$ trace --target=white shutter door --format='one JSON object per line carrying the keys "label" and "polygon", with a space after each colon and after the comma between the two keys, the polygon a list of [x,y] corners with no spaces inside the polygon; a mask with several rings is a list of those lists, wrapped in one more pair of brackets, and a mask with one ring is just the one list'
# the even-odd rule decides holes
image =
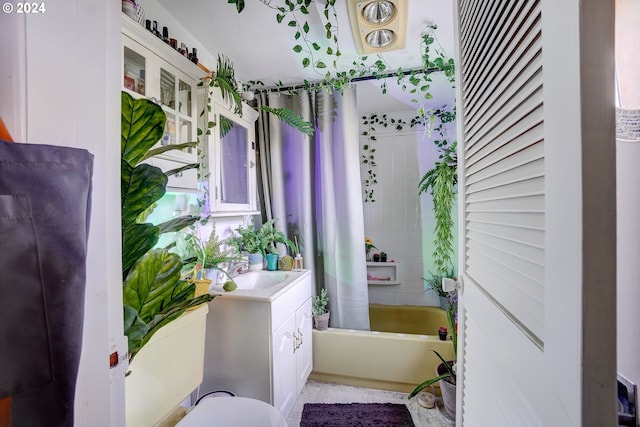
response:
{"label": "white shutter door", "polygon": [[[585,229],[591,212],[584,209],[594,192],[586,190],[591,183],[585,174],[585,146],[591,136],[586,120],[597,113],[581,108],[595,82],[608,72],[583,73],[585,69],[606,63],[582,64],[588,55],[581,51],[583,20],[608,5],[593,7],[590,1],[569,0],[560,4],[538,0],[516,2],[503,0],[458,0],[456,13],[458,46],[457,95],[458,100],[460,257],[459,266],[463,280],[459,318],[460,333],[457,424],[468,426],[500,426],[583,425],[583,385],[590,374],[582,369],[587,357],[586,305],[592,299],[586,290],[595,282],[587,277],[585,263],[603,248],[588,247],[591,230]],[[612,173],[609,155],[604,155],[605,163],[599,173]],[[575,109],[567,114],[564,128],[559,113],[562,107]],[[613,88],[613,81],[597,89],[606,94],[607,87]],[[609,227],[610,214],[605,214],[603,226]],[[613,260],[602,265],[609,274]],[[606,113],[602,121],[605,137],[607,125]],[[605,13],[602,26],[610,25]],[[566,94],[557,88],[566,83]],[[556,298],[568,297],[562,305]]]}
{"label": "white shutter door", "polygon": [[[541,345],[543,340],[544,276],[544,166],[541,16],[540,1],[521,2],[491,2],[483,4],[484,10],[493,10],[493,19],[485,21],[476,33],[483,37],[461,37],[461,50],[470,54],[462,63],[463,78],[461,84],[466,95],[463,101],[464,120],[463,124],[464,138],[463,158],[464,172],[466,248],[465,270],[467,275],[477,283],[494,303],[500,306],[505,314]],[[461,13],[465,13],[471,5],[463,1]]]}

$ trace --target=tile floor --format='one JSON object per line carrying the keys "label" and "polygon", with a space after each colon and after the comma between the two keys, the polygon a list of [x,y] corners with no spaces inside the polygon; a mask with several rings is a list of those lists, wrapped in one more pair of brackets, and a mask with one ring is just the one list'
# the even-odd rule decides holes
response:
{"label": "tile floor", "polygon": [[374,403],[378,402],[395,403],[405,403],[409,409],[416,427],[447,427],[452,425],[442,418],[437,408],[427,409],[417,404],[417,397],[408,401],[406,393],[355,387],[336,384],[308,381],[287,418],[288,427],[298,427],[300,422],[304,403]]}

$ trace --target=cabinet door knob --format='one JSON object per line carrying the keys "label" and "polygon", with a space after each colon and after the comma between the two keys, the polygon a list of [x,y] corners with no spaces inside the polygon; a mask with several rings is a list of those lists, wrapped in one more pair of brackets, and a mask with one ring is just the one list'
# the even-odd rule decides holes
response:
{"label": "cabinet door knob", "polygon": [[176,179],[177,178],[181,178],[183,176],[183,172],[179,172],[175,174]]}

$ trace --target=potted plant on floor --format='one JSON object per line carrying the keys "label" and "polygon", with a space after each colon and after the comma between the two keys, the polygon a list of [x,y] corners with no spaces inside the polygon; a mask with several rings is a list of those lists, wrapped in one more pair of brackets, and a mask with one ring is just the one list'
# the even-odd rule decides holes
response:
{"label": "potted plant on floor", "polygon": [[329,302],[326,289],[324,288],[320,291],[320,295],[316,295],[312,297],[312,310],[314,325],[317,330],[324,330],[328,329],[328,325],[330,317],[330,313],[328,307],[328,302]]}
{"label": "potted plant on floor", "polygon": [[454,278],[454,273],[452,269],[442,274],[436,273],[438,274],[430,273],[430,278],[422,278],[425,282],[425,290],[433,290],[438,293],[440,304],[440,309],[446,310],[450,302],[451,294],[448,292],[444,291],[442,284],[443,278]]}
{"label": "potted plant on floor", "polygon": [[[436,376],[425,381],[418,385],[408,396],[409,399],[415,396],[426,388],[439,381],[445,413],[448,418],[455,420],[456,414],[456,360],[445,361],[443,357],[438,352],[433,350],[442,363],[437,366],[436,371]],[[455,316],[457,311],[457,302],[456,298],[457,294],[453,293],[451,303],[448,305],[446,310],[449,328],[452,338],[453,343],[454,355],[457,359],[457,333]]]}

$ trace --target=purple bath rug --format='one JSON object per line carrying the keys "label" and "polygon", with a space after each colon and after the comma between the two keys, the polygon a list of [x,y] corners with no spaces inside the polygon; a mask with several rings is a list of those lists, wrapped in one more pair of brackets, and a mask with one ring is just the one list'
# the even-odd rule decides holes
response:
{"label": "purple bath rug", "polygon": [[373,426],[396,427],[415,427],[410,413],[405,404],[379,403],[321,404],[319,403],[304,403],[300,427],[354,427]]}

